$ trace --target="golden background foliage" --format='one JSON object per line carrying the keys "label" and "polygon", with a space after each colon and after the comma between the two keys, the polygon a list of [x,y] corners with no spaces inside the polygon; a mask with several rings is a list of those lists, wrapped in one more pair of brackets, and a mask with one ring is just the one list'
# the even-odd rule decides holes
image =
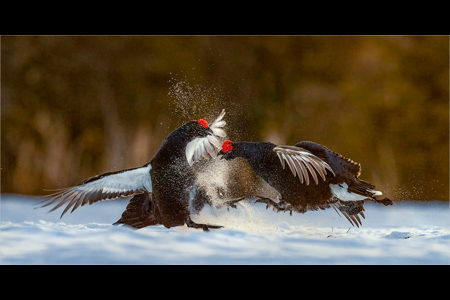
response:
{"label": "golden background foliage", "polygon": [[2,36],[1,44],[1,192],[41,195],[44,188],[60,188],[78,184],[84,179],[100,173],[143,165],[150,160],[167,134],[188,120],[203,118],[211,121],[223,107],[227,109],[227,133],[232,140],[267,141],[292,145],[301,140],[311,140],[325,145],[331,149],[362,164],[362,178],[372,182],[394,200],[449,200],[449,36],[74,36]]}

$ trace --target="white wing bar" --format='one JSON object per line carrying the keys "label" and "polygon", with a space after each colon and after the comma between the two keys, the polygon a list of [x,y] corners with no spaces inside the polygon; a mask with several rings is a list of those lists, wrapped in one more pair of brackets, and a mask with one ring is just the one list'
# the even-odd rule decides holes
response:
{"label": "white wing bar", "polygon": [[305,182],[309,186],[309,178],[308,171],[312,176],[316,184],[318,184],[318,180],[317,173],[325,182],[325,176],[327,173],[327,169],[335,176],[334,172],[328,164],[324,161],[303,148],[292,146],[278,146],[272,149],[277,153],[284,170],[286,162],[295,178],[298,174],[298,177],[301,183]]}
{"label": "white wing bar", "polygon": [[63,212],[61,217],[73,206],[72,212],[81,205],[82,206],[88,203],[91,204],[98,201],[107,200],[130,196],[148,191],[152,192],[152,185],[150,173],[151,165],[148,164],[142,167],[114,172],[101,174],[88,179],[79,185],[63,189],[53,194],[44,197],[48,198],[39,203],[46,203],[40,207],[44,207],[55,203],[59,203],[49,211],[54,211],[68,202],[67,206]]}

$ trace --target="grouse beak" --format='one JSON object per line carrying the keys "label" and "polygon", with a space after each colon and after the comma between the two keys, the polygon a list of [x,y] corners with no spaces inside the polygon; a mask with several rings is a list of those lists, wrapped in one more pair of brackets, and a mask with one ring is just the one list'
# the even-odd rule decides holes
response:
{"label": "grouse beak", "polygon": [[219,155],[221,160],[222,159],[224,158],[224,153],[221,149],[217,154],[218,157]]}

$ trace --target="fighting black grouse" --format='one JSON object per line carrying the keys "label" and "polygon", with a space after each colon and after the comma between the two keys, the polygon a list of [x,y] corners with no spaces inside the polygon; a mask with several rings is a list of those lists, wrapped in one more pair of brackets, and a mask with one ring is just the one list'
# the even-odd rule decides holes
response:
{"label": "fighting black grouse", "polygon": [[270,199],[261,197],[257,202],[263,202],[279,211],[288,210],[303,213],[309,210],[325,209],[331,206],[339,213],[336,208],[348,219],[351,224],[362,224],[358,214],[364,218],[364,200],[369,199],[385,205],[391,205],[392,201],[387,198],[379,199],[382,193],[374,190],[375,186],[370,183],[359,178],[361,171],[361,165],[333,151],[322,145],[309,141],[302,141],[293,146],[276,145],[269,142],[232,142],[228,140],[222,144],[222,150],[218,153],[222,159],[230,160],[239,157],[244,158],[256,173],[280,193],[281,198],[278,203]]}
{"label": "fighting black grouse", "polygon": [[126,210],[115,224],[125,224],[137,228],[161,224],[168,228],[185,224],[189,227],[205,229],[222,227],[211,225],[194,223],[190,217],[189,203],[192,197],[206,197],[205,193],[200,189],[193,195],[192,188],[195,184],[195,176],[192,166],[194,162],[215,157],[220,146],[219,138],[227,136],[223,128],[226,123],[223,119],[226,110],[222,110],[221,114],[217,117],[211,125],[203,119],[187,122],[168,135],[150,162],[141,167],[106,173],[92,177],[73,187],[62,189],[58,192],[51,195],[40,203],[45,203],[41,208],[58,202],[58,204],[50,210],[52,211],[68,203],[61,216],[62,217],[73,205],[72,212],[80,206],[94,203],[98,201],[116,199],[122,197],[134,196],[130,201]]}

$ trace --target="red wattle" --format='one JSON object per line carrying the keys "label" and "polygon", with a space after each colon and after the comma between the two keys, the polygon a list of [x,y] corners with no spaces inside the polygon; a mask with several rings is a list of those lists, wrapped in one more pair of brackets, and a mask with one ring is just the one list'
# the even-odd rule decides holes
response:
{"label": "red wattle", "polygon": [[228,140],[224,142],[222,146],[222,151],[223,153],[227,153],[228,151],[233,149],[233,146],[228,143],[231,143],[231,140]]}
{"label": "red wattle", "polygon": [[205,128],[207,128],[209,126],[206,120],[202,119],[201,119],[199,120],[198,121],[199,125],[200,124]]}

